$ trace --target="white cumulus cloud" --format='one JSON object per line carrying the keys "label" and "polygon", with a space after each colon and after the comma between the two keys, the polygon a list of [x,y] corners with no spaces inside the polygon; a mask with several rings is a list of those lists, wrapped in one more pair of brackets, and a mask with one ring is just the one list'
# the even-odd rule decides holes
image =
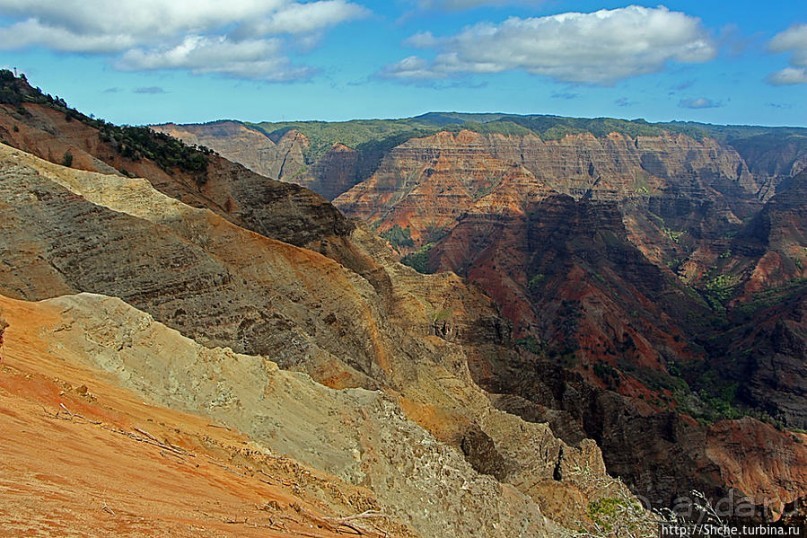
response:
{"label": "white cumulus cloud", "polygon": [[369,13],[364,7],[341,0],[324,0],[316,2],[303,4],[293,3],[278,10],[270,16],[244,26],[246,30],[262,35],[269,33],[292,33],[296,34],[318,32],[330,27],[347,21],[364,17]]}
{"label": "white cumulus cloud", "polygon": [[586,13],[568,13],[536,18],[510,18],[499,24],[483,23],[468,27],[456,35],[443,38],[435,37],[430,34],[417,34],[410,39],[408,44],[435,49],[435,59],[415,62],[418,57],[411,57],[385,69],[381,75],[394,79],[425,78],[428,72],[433,79],[469,73],[495,73],[513,70],[521,70],[566,82],[598,84],[611,84],[619,80],[662,70],[669,62],[704,62],[716,57],[716,47],[699,19],[663,7],[653,8],[631,6],[624,8]]}
{"label": "white cumulus cloud", "polygon": [[428,61],[416,56],[410,56],[386,68],[382,72],[382,76],[397,78],[414,81],[441,78],[445,78],[445,74],[438,73],[434,71]]}
{"label": "white cumulus cloud", "polygon": [[103,0],[0,0],[0,10],[10,22],[0,26],[0,49],[16,49],[39,46],[58,51],[109,55],[116,58],[115,65],[124,69],[178,69],[201,73],[217,73],[240,77],[280,81],[308,77],[314,70],[294,66],[287,55],[296,42],[315,43],[318,36],[330,27],[368,15],[368,9],[347,0],[319,0],[305,3],[293,0],[132,0],[119,0],[113,4]]}
{"label": "white cumulus cloud", "polygon": [[807,24],[798,24],[776,35],[769,43],[768,47],[771,52],[784,53],[791,53],[790,67],[783,69],[772,74],[768,79],[771,84],[782,85],[807,84]]}
{"label": "white cumulus cloud", "polygon": [[300,67],[293,67],[288,60],[280,53],[281,43],[276,39],[231,41],[224,37],[187,36],[183,41],[175,46],[161,49],[133,49],[126,52],[117,63],[118,67],[125,70],[187,69],[196,74],[215,73],[246,78],[257,78],[274,81],[285,81],[303,78],[310,74],[309,69]]}

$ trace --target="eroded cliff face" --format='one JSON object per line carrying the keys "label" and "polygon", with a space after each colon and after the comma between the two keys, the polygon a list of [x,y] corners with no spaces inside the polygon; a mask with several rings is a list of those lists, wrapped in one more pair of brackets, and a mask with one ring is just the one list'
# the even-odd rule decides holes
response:
{"label": "eroded cliff face", "polygon": [[504,194],[504,198],[516,196],[514,200],[492,198],[484,202],[499,205],[496,209],[519,211],[522,201],[541,194],[548,189],[523,167],[494,158],[481,147],[479,135],[465,131],[457,135],[442,133],[423,139],[414,139],[392,150],[373,176],[334,200],[334,204],[347,215],[377,225],[379,231],[386,231],[396,225],[409,230],[416,246],[424,245],[452,228],[460,216],[493,192]]}
{"label": "eroded cliff face", "polygon": [[696,182],[706,185],[713,181],[724,179],[739,183],[744,189],[754,192],[758,189],[738,153],[708,138],[698,141],[681,134],[669,134],[655,137],[645,136],[631,137],[616,132],[602,138],[586,133],[546,141],[534,134],[518,137],[495,134],[486,136],[478,135],[477,144],[500,160],[521,164],[558,191],[578,198],[585,195],[596,199],[617,200],[655,194],[677,183],[690,188]]}
{"label": "eroded cliff face", "polygon": [[[501,491],[501,503],[509,503],[512,494],[532,508],[512,522],[527,535],[541,535],[541,525],[530,527],[539,510],[570,525],[586,524],[587,502],[608,493],[596,484],[618,484],[606,478],[599,450],[591,441],[579,440],[572,446],[556,438],[547,424],[532,424],[492,407],[487,395],[472,381],[467,365],[471,356],[485,357],[508,337],[489,300],[467,288],[454,274],[424,276],[394,262],[385,245],[360,228],[337,241],[331,233],[315,244],[327,254],[348,256],[362,274],[322,254],[265,237],[237,226],[212,211],[194,208],[155,190],[149,181],[66,169],[4,146],[0,148],[0,190],[6,218],[0,230],[4,263],[0,281],[4,295],[35,300],[83,291],[117,296],[201,343],[271,357],[284,368],[305,372],[330,387],[382,390],[388,399],[379,409],[388,417],[403,416],[431,432],[443,457],[466,458],[475,471],[518,486],[521,493]],[[159,375],[154,380],[171,386],[141,388],[155,395],[192,379],[180,378],[186,368],[175,364],[172,376]],[[391,432],[384,433],[402,459],[422,439]],[[468,525],[445,513],[440,533],[467,534]],[[391,499],[399,488],[380,475],[366,479]],[[252,436],[270,435],[260,424],[248,420]],[[234,420],[250,405],[225,405]],[[577,504],[573,512],[556,500],[572,495]],[[381,440],[382,432],[367,438],[366,451]],[[216,387],[230,379],[251,376],[228,372]],[[494,487],[482,497],[499,498]],[[259,398],[260,390],[253,388],[249,399]],[[585,476],[572,472],[577,468],[590,470]],[[316,455],[309,464],[320,465]]]}
{"label": "eroded cliff face", "polygon": [[[707,270],[701,258],[706,244],[736,232],[740,224],[759,209],[758,188],[740,155],[708,138],[698,141],[683,135],[632,138],[615,132],[601,140],[589,134],[571,135],[558,140],[544,141],[536,135],[509,136],[461,131],[457,133],[442,132],[429,137],[412,139],[389,152],[372,176],[333,201],[348,216],[370,221],[382,232],[396,226],[408,231],[417,247],[435,240],[456,224],[458,215],[482,212],[477,206],[489,204],[492,214],[523,209],[517,207],[540,190],[568,194],[574,198],[618,202],[632,242],[650,259],[660,265],[686,266],[694,279]],[[495,199],[486,200],[492,192],[517,201],[516,206],[495,207]],[[511,187],[498,185],[508,179]]]}
{"label": "eroded cliff face", "polygon": [[[488,157],[510,165],[519,164],[557,191],[578,198],[584,196],[601,199],[618,200],[653,195],[676,186],[692,190],[712,187],[722,181],[737,183],[743,189],[753,194],[759,189],[739,153],[708,138],[698,141],[683,135],[632,138],[618,133],[599,139],[590,134],[570,135],[558,140],[543,140],[536,135],[522,135],[482,134],[469,131],[457,133],[441,132],[432,136],[412,139],[393,149],[376,173],[379,195],[397,186],[401,187],[401,194],[409,188],[424,181],[417,176],[437,158],[450,162],[457,175],[480,167],[466,162]],[[343,203],[360,201],[363,194],[372,189],[360,185],[359,190],[342,198]],[[492,171],[486,175],[493,181],[502,173]],[[480,175],[485,176],[485,170],[480,170]]]}
{"label": "eroded cliff face", "polygon": [[[345,212],[377,224],[379,229],[408,228],[416,247],[436,240],[427,254],[429,271],[455,270],[489,294],[512,324],[518,344],[542,359],[524,368],[559,368],[554,378],[525,381],[523,370],[500,360],[472,362],[475,379],[489,390],[501,393],[507,409],[549,423],[569,439],[590,436],[602,445],[609,470],[623,477],[655,502],[666,503],[682,492],[681,483],[717,494],[733,487],[756,499],[767,494],[777,507],[798,497],[801,477],[782,474],[772,462],[754,483],[749,474],[735,473],[737,462],[705,455],[706,438],[717,444],[732,443],[686,416],[707,405],[689,392],[717,372],[735,372],[737,380],[725,373],[716,376],[738,393],[736,401],[765,410],[794,427],[801,427],[804,361],[799,350],[801,328],[793,311],[782,321],[743,339],[744,350],[760,348],[756,362],[722,360],[726,351],[715,344],[732,324],[718,308],[740,284],[767,290],[799,278],[794,259],[805,246],[798,223],[804,222],[795,194],[783,190],[760,213],[759,188],[738,153],[709,139],[698,141],[679,135],[631,138],[615,134],[601,140],[589,135],[570,136],[558,141],[461,132],[413,140],[393,150],[371,178],[334,201]],[[757,421],[741,426],[793,451],[801,453],[797,443]],[[655,431],[663,441],[647,444],[642,431]],[[756,243],[742,240],[748,228],[761,238]],[[764,442],[747,447],[764,459]],[[442,228],[441,237],[431,238],[426,226]],[[715,448],[714,454],[736,453],[736,449]],[[766,317],[758,312],[747,328]],[[780,489],[774,486],[781,477],[789,486]],[[742,354],[736,340],[731,356]],[[756,277],[767,267],[770,278]],[[506,393],[525,400],[507,400]]]}

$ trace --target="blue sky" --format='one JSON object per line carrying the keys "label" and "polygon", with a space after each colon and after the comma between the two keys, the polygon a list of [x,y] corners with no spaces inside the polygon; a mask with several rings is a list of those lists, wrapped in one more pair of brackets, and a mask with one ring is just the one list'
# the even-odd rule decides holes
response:
{"label": "blue sky", "polygon": [[431,111],[499,112],[644,118],[650,121],[689,120],[716,123],[807,126],[807,4],[802,0],[671,0],[663,3],[573,0],[227,0],[59,0],[0,0],[0,66],[20,69],[31,82],[85,112],[119,123],[201,122],[227,118],[254,121],[407,117]]}

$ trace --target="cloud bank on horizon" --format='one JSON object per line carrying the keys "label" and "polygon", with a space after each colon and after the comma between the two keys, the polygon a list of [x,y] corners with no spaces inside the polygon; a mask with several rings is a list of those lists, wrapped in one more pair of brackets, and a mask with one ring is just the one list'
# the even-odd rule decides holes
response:
{"label": "cloud bank on horizon", "polygon": [[475,8],[485,6],[529,5],[537,5],[542,4],[547,0],[416,0],[417,4],[420,9],[436,9],[459,10]]}

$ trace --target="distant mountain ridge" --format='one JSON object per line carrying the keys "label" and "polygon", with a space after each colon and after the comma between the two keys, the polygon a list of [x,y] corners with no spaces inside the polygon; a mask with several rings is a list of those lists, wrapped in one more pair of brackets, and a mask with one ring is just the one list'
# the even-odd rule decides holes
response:
{"label": "distant mountain ridge", "polygon": [[[750,171],[772,184],[764,189],[764,195],[769,195],[779,178],[796,174],[807,167],[807,128],[738,126],[726,126],[687,122],[650,123],[644,120],[626,120],[611,118],[575,118],[547,115],[523,115],[496,113],[431,112],[413,118],[360,120],[341,122],[306,121],[296,122],[242,122],[230,120],[200,124],[179,126],[171,124],[153,127],[188,141],[195,140],[217,148],[233,159],[260,173],[305,185],[331,199],[370,176],[386,152],[409,139],[431,135],[441,131],[455,132],[468,130],[482,134],[522,135],[533,134],[544,140],[559,140],[566,136],[590,133],[599,139],[615,132],[632,138],[639,136],[660,136],[666,133],[681,134],[699,140],[708,137],[739,152]],[[243,136],[250,132],[254,142],[228,146],[227,129],[239,129]],[[335,166],[330,163],[331,151],[337,146],[349,155],[341,155]],[[278,159],[267,146],[282,154],[287,164],[285,171],[275,165]],[[269,144],[254,134],[259,132],[270,140]]]}

